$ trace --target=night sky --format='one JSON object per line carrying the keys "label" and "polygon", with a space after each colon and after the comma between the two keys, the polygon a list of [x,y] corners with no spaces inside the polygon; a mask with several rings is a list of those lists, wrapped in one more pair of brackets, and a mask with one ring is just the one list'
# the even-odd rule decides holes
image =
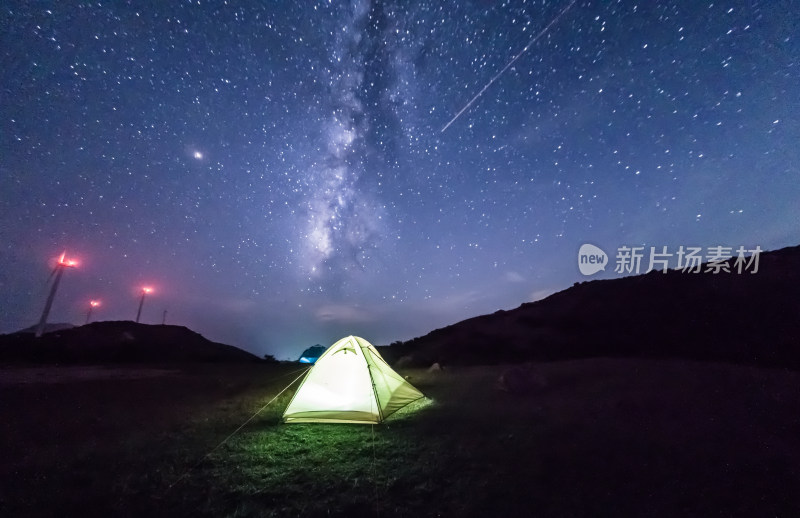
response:
{"label": "night sky", "polygon": [[[246,2],[34,2],[10,0],[0,10],[0,333],[33,325],[42,313],[54,260],[64,251],[81,264],[64,274],[49,321],[83,324],[91,298],[102,300],[92,320],[134,320],[142,286],[153,286],[142,313],[142,322],[178,324],[259,354],[296,358],[305,347],[355,333],[377,344],[408,339],[468,317],[514,307],[587,279],[577,270],[577,250],[591,242],[612,255],[620,245],[760,247],[769,250],[800,243],[800,11],[796,2],[577,1],[445,130],[441,129],[544,28],[569,6],[569,1],[466,1]],[[620,276],[609,269],[598,277]]]}

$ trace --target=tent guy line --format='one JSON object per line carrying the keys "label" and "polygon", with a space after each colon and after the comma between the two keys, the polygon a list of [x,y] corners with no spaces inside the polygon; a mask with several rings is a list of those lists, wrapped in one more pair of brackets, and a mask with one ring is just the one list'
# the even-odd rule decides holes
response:
{"label": "tent guy line", "polygon": [[462,115],[498,78],[510,67],[539,39],[573,6],[577,0],[572,0],[570,4],[559,13],[548,25],[532,38],[526,46],[503,67],[461,110],[439,131],[442,133]]}
{"label": "tent guy line", "polygon": [[304,371],[288,384],[274,397],[259,409],[235,430],[212,449],[194,465],[188,469],[165,490],[162,497],[166,495],[169,491],[195,469],[211,455],[224,444],[240,431],[268,406],[284,393],[290,387],[300,379],[309,369],[307,366],[290,372],[275,379],[275,381],[282,378],[287,377],[301,370]]}

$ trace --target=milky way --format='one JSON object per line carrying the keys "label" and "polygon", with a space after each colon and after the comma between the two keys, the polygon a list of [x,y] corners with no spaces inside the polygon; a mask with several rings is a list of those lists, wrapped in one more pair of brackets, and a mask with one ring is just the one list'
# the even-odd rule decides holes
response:
{"label": "milky way", "polygon": [[368,2],[357,2],[344,12],[344,20],[336,29],[335,41],[324,80],[330,86],[329,99],[331,116],[324,124],[323,136],[325,141],[321,160],[310,174],[309,188],[311,192],[307,204],[308,231],[306,235],[311,277],[335,278],[335,283],[352,268],[365,270],[382,234],[381,221],[383,217],[381,208],[373,195],[362,187],[371,171],[367,170],[369,150],[365,139],[370,127],[362,97],[365,87],[365,48],[368,44],[363,34],[367,25],[370,6]]}
{"label": "milky way", "polygon": [[[800,243],[800,108],[798,84],[800,11],[790,2],[577,1],[561,18],[570,1],[382,1],[246,3],[236,6],[207,2],[159,2],[145,9],[133,2],[40,3],[11,0],[0,12],[0,333],[36,323],[46,299],[49,264],[65,250],[80,264],[63,275],[50,320],[83,323],[91,300],[100,300],[92,319],[135,319],[142,285],[153,286],[142,311],[142,322],[179,324],[252,351],[291,358],[315,343],[328,344],[349,333],[379,344],[409,338],[474,315],[510,308],[585,280],[575,261],[580,246],[588,242],[612,254],[619,247],[738,247],[772,249]],[[610,267],[593,278],[619,276]]]}

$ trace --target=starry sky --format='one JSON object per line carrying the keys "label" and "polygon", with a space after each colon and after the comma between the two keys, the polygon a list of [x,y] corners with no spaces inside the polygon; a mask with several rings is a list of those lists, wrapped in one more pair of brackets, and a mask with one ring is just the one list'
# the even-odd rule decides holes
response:
{"label": "starry sky", "polygon": [[[611,254],[618,246],[741,245],[769,250],[800,243],[800,11],[795,1],[646,1],[532,0],[235,2],[231,1],[35,2],[9,0],[0,10],[0,332],[10,332],[38,322],[48,290],[48,276],[62,251],[80,264],[64,273],[49,321],[83,324],[91,298],[101,300],[92,320],[134,320],[143,285],[153,287],[144,304],[141,322],[178,324],[256,353],[296,358],[305,347],[355,333],[377,344],[408,339],[468,317],[518,306],[582,281],[575,257],[582,243],[594,243]],[[446,124],[496,76],[482,94],[442,132]]]}

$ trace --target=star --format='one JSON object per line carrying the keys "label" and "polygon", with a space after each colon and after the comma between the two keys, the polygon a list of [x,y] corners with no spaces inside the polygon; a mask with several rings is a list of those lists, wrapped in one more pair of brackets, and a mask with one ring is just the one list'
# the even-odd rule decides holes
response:
{"label": "star", "polygon": [[[611,250],[630,243],[659,249],[681,245],[779,248],[797,244],[798,155],[800,87],[790,81],[797,61],[794,33],[799,11],[691,2],[675,10],[666,2],[478,2],[417,0],[389,2],[285,2],[223,10],[208,2],[159,2],[150,10],[129,9],[120,2],[86,4],[78,15],[64,2],[50,2],[49,10],[24,8],[20,0],[3,10],[3,61],[14,74],[0,74],[0,103],[0,244],[0,333],[16,331],[39,316],[41,287],[64,248],[80,256],[78,271],[65,278],[53,307],[53,322],[85,321],[86,303],[102,298],[103,319],[130,320],[145,281],[158,283],[159,295],[143,309],[142,322],[161,322],[166,307],[178,322],[212,339],[280,357],[295,358],[311,343],[333,343],[339,332],[360,334],[376,344],[411,338],[476,314],[519,306],[534,294],[551,293],[585,279],[573,264],[576,251],[587,240]],[[351,317],[367,306],[374,321]]]}

